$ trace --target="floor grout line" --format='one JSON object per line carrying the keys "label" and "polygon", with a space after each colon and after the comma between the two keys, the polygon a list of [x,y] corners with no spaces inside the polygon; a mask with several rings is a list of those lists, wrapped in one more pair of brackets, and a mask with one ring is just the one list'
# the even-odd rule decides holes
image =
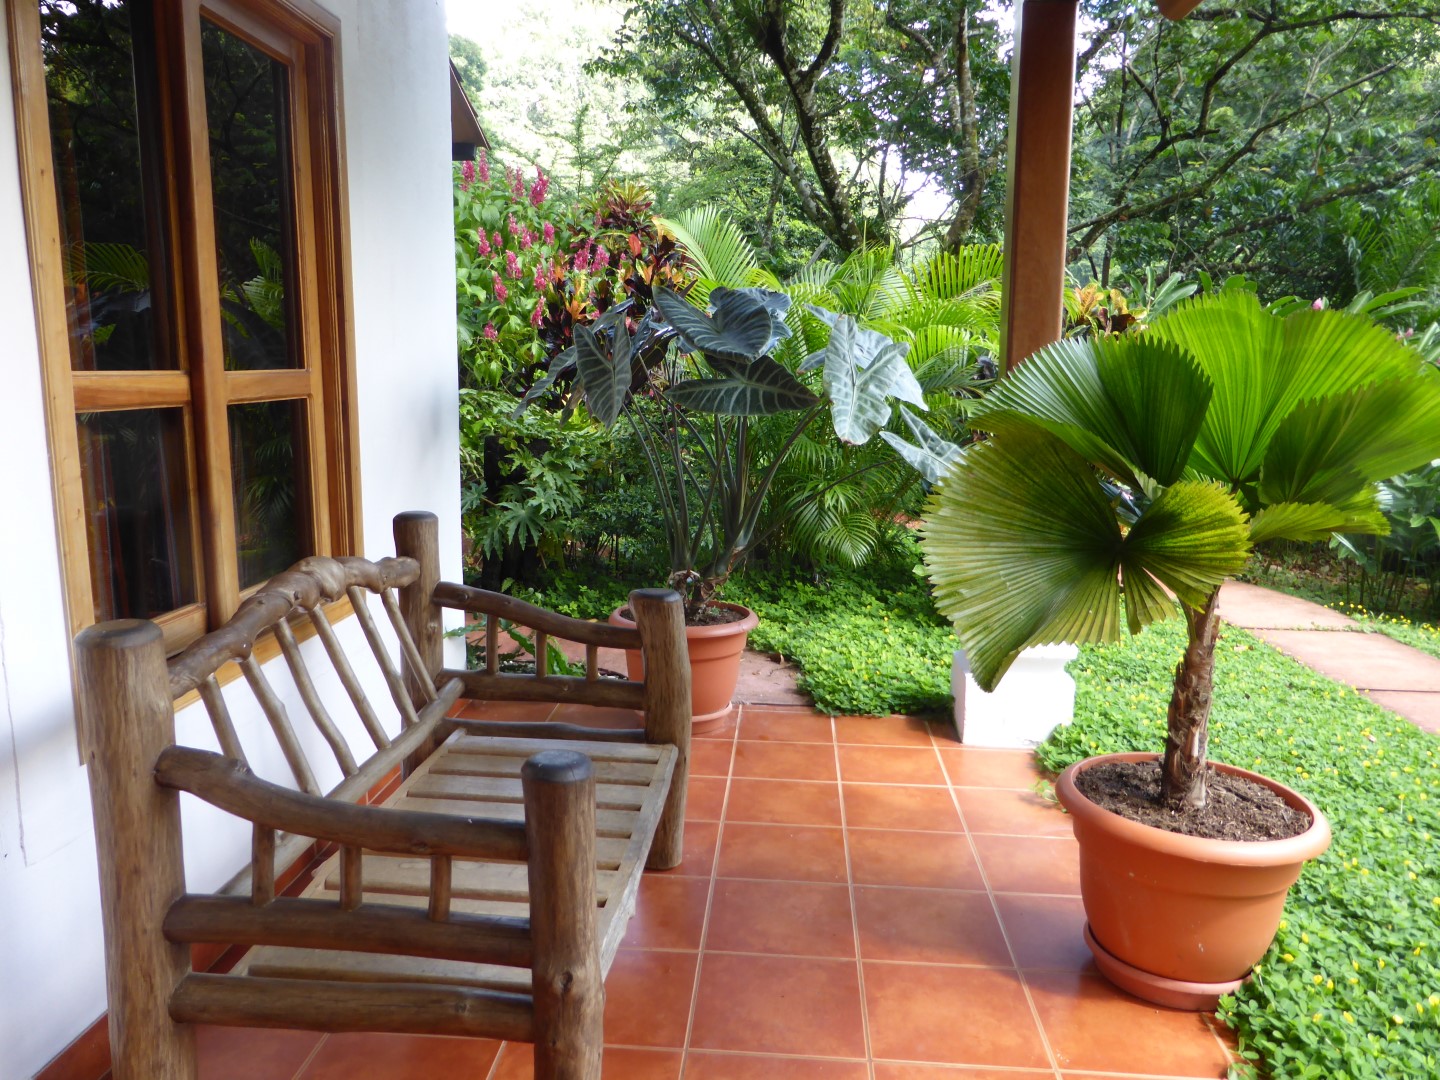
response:
{"label": "floor grout line", "polygon": [[[846,827],[847,823],[843,786],[839,790],[842,843],[851,920],[852,940],[859,998],[862,1035],[865,1052],[866,1073],[869,1080],[875,1080],[874,1054],[870,1027],[868,1001],[865,984],[864,963],[861,945],[858,907],[849,832]],[[834,755],[837,780],[841,777],[840,745],[837,740],[834,744]],[[832,736],[838,735],[836,719],[832,716],[830,720]]]}
{"label": "floor grout line", "polygon": [[717,824],[715,845],[711,859],[705,908],[697,951],[691,998],[683,1040],[680,1076],[682,1080],[687,1067],[686,1062],[691,1050],[691,1043],[698,1004],[706,945],[719,875],[718,871],[726,817],[729,803],[739,729],[744,720],[745,705],[737,708],[736,731],[731,740],[730,763],[725,780],[725,788],[722,795],[720,815],[721,819]]}
{"label": "floor grout line", "polygon": [[1011,967],[1030,1010],[1031,1016],[1055,1080],[1062,1080],[1058,1058],[1041,1018],[1031,990],[1002,918],[994,889],[960,801],[954,784],[948,784],[951,774],[937,745],[935,751],[940,760],[942,772],[946,778],[952,801],[965,829],[965,834],[988,898],[993,916],[995,918],[1011,960]]}

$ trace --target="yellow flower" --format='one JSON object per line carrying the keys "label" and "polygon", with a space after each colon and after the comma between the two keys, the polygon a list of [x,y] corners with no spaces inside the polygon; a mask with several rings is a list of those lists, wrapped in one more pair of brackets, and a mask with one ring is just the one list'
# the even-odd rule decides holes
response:
{"label": "yellow flower", "polygon": [[1321,1012],[1315,1012],[1312,1017],[1312,1022],[1318,1022],[1321,1020],[1322,1016]]}
{"label": "yellow flower", "polygon": [[1383,958],[1377,959],[1377,964],[1380,969],[1382,969],[1386,966],[1386,962]]}
{"label": "yellow flower", "polygon": [[1294,962],[1295,956],[1291,953],[1287,952],[1282,955],[1282,959],[1287,963]]}
{"label": "yellow flower", "polygon": [[1347,1023],[1354,1023],[1354,1017],[1349,1011],[1345,1011],[1341,1013],[1343,1017]]}
{"label": "yellow flower", "polygon": [[1314,984],[1319,985],[1323,981],[1323,977],[1318,974],[1313,976],[1312,981]]}
{"label": "yellow flower", "polygon": [[1301,937],[1302,943],[1308,944],[1309,940],[1308,933],[1302,932]]}

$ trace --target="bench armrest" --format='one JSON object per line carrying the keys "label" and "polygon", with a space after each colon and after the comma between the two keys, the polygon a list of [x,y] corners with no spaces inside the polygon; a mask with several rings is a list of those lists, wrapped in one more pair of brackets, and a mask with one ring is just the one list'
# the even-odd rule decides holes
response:
{"label": "bench armrest", "polygon": [[384,853],[427,857],[444,856],[519,861],[527,860],[528,846],[523,823],[464,818],[451,815],[359,805],[294,791],[258,778],[244,764],[218,754],[188,747],[170,746],[160,756],[155,767],[155,780],[163,786],[185,791],[221,809],[266,828]]}

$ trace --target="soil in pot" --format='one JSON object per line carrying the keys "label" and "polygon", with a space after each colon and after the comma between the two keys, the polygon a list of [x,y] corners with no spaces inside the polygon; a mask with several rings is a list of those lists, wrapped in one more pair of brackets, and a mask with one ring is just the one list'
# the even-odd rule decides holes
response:
{"label": "soil in pot", "polygon": [[1162,769],[1158,761],[1139,762],[1111,762],[1085,770],[1076,777],[1076,786],[1096,805],[1132,821],[1179,834],[1217,840],[1259,841],[1283,839],[1301,834],[1311,826],[1310,816],[1285,802],[1276,792],[1251,780],[1207,766],[1207,804],[1204,808],[1175,811],[1159,804]]}
{"label": "soil in pot", "polygon": [[[727,625],[734,622],[738,622],[748,617],[747,611],[741,608],[721,607],[713,604],[702,610],[696,619],[686,619],[686,627]],[[629,606],[619,609],[619,615],[626,620],[634,622],[634,615]]]}

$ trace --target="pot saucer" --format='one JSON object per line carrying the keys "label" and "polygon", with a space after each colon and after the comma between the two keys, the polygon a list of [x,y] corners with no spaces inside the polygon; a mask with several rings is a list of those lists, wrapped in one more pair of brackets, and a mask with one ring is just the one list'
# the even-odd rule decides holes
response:
{"label": "pot saucer", "polygon": [[1249,974],[1239,979],[1217,983],[1187,982],[1163,977],[1139,969],[1117,958],[1097,941],[1087,921],[1084,930],[1084,940],[1094,956],[1097,967],[1113,984],[1142,999],[1171,1009],[1195,1012],[1214,1012],[1221,996],[1233,992],[1249,978]]}

